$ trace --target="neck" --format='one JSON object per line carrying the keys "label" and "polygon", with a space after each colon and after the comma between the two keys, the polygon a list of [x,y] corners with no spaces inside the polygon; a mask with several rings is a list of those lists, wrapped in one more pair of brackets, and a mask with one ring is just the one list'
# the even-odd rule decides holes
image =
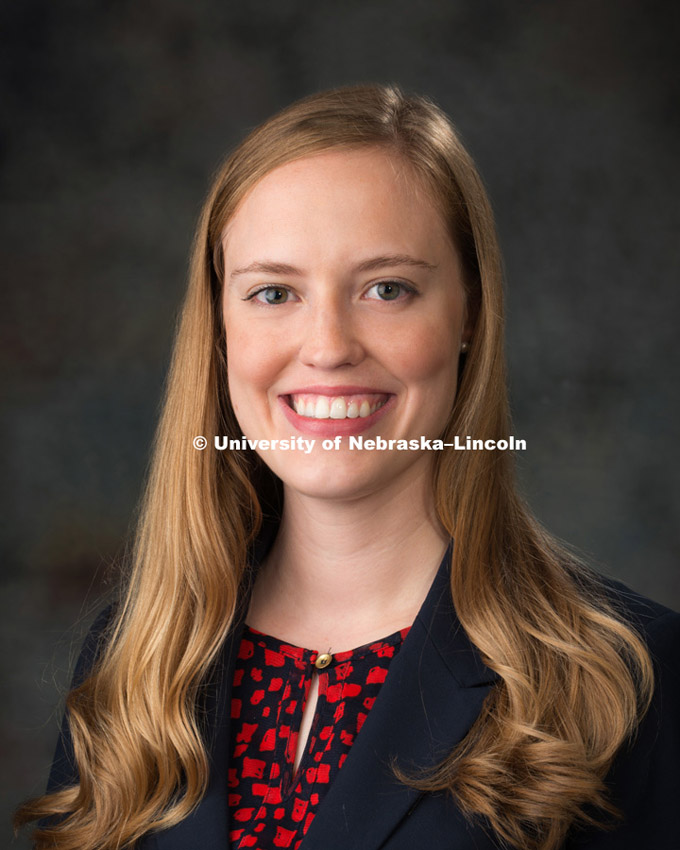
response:
{"label": "neck", "polygon": [[350,649],[410,625],[424,600],[448,543],[448,537],[436,518],[428,474],[395,492],[383,490],[361,498],[347,501],[311,498],[297,492],[285,491],[283,516],[278,535],[266,560],[259,570],[247,622],[255,628],[307,647],[331,646],[334,652]]}

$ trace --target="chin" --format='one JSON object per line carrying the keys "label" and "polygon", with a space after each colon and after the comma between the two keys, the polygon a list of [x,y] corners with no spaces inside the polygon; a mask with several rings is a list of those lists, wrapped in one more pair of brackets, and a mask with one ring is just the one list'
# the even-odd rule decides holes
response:
{"label": "chin", "polygon": [[390,488],[405,471],[394,464],[389,464],[389,457],[384,453],[376,453],[369,457],[357,451],[353,457],[343,456],[331,458],[325,463],[318,458],[310,459],[311,463],[291,468],[280,468],[275,471],[286,487],[307,497],[325,500],[348,500],[362,498]]}
{"label": "chin", "polygon": [[285,488],[307,497],[325,500],[342,500],[359,496],[366,492],[370,492],[372,488],[370,482],[361,480],[348,471],[331,471],[322,468],[314,470],[310,470],[304,475],[300,469],[296,474],[289,475],[277,473],[283,482]]}

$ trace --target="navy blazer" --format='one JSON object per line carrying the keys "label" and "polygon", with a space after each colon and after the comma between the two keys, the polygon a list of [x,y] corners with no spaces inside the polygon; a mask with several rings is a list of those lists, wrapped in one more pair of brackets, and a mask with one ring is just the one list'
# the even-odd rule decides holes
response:
{"label": "navy blazer", "polygon": [[[449,585],[450,548],[410,631],[390,666],[389,673],[343,766],[326,795],[302,843],[302,850],[496,850],[502,846],[483,821],[468,823],[449,794],[416,791],[398,782],[390,768],[391,757],[396,756],[402,768],[434,767],[468,732],[497,677],[482,661],[457,620]],[[613,582],[612,592],[625,606],[648,640],[658,675],[654,702],[633,743],[621,752],[608,778],[613,800],[623,809],[627,820],[610,833],[592,829],[571,833],[564,850],[678,850],[680,846],[680,662],[680,615]],[[208,791],[193,813],[174,827],[145,836],[137,846],[142,850],[229,850],[229,822],[227,766],[230,755],[230,688],[247,607],[245,598],[237,622],[227,638],[207,707],[211,723],[207,738],[211,768]],[[68,736],[63,729],[49,782],[49,790],[77,781]],[[80,678],[91,663],[103,617],[88,638],[75,677]]]}

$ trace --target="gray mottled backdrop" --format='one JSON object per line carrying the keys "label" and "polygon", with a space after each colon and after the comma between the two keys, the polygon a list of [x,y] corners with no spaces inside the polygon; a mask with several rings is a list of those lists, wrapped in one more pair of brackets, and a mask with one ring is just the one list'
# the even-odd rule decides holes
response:
{"label": "gray mottled backdrop", "polygon": [[2,6],[2,118],[3,418],[2,693],[3,811],[44,786],[74,642],[106,587],[107,570],[122,553],[143,476],[185,276],[191,233],[211,173],[223,155],[248,129],[291,100],[320,88],[359,81],[393,81],[433,97],[451,114],[476,158],[495,205],[506,260],[509,308],[508,348],[516,432],[530,447],[520,460],[523,485],[538,514],[557,534],[582,548],[604,570],[665,603],[680,608],[677,562],[679,239],[677,4],[623,0],[562,2],[358,2],[159,0],[112,3],[68,0],[23,0]]}

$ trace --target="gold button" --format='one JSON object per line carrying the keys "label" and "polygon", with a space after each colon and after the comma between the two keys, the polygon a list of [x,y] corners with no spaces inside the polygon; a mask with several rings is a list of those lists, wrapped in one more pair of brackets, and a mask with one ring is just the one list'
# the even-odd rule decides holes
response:
{"label": "gold button", "polygon": [[315,666],[319,669],[323,669],[329,665],[332,660],[332,656],[329,654],[320,654],[317,658],[315,662]]}

